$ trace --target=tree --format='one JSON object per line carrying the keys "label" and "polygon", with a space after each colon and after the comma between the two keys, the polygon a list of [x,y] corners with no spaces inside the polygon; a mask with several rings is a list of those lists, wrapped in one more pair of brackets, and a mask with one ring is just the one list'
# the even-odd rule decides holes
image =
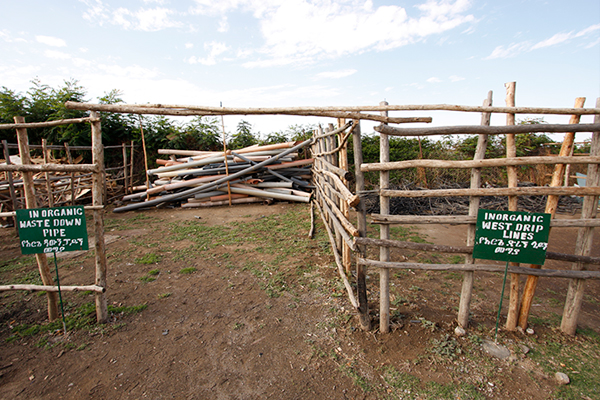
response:
{"label": "tree", "polygon": [[197,117],[190,122],[184,125],[179,129],[173,133],[167,147],[174,149],[197,150],[215,151],[222,150],[223,144],[220,137],[220,130],[217,118]]}
{"label": "tree", "polygon": [[236,130],[236,134],[235,132],[232,136],[232,140],[229,141],[228,146],[232,150],[244,148],[258,143],[259,141],[257,137],[252,133],[252,127],[250,123],[244,120],[243,120],[238,123]]}

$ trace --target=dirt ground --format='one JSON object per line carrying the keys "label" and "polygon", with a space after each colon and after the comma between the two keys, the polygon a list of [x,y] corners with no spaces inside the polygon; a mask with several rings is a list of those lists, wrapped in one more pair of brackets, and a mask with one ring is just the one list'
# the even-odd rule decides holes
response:
{"label": "dirt ground", "polygon": [[[265,399],[348,399],[415,398],[414,387],[429,387],[428,398],[551,399],[558,385],[519,345],[535,349],[536,344],[553,340],[575,345],[579,339],[566,338],[557,330],[568,283],[565,279],[540,279],[532,312],[533,336],[501,331],[501,341],[514,353],[509,360],[492,359],[480,349],[479,339],[492,337],[503,276],[490,273],[477,273],[468,336],[453,339],[462,275],[454,273],[399,272],[392,279],[393,333],[361,332],[341,284],[322,225],[318,224],[316,239],[306,238],[310,219],[307,205],[278,204],[270,206],[252,205],[206,209],[166,209],[106,215],[108,268],[108,301],[114,310],[128,310],[112,312],[109,324],[71,330],[66,338],[59,332],[43,331],[33,335],[14,335],[19,327],[43,324],[47,317],[45,295],[31,292],[5,292],[0,295],[0,399],[141,399]],[[13,229],[0,229],[0,284],[34,276],[35,262],[21,256]],[[58,258],[62,285],[87,284],[94,282],[94,261],[92,252],[74,256]],[[435,228],[409,227],[410,234],[434,243],[464,245],[465,227],[444,225]],[[600,333],[600,283],[588,281],[579,326]],[[577,230],[563,228],[552,231],[550,250],[572,254]],[[74,315],[78,307],[94,301],[93,294],[65,293],[66,312]],[[378,274],[370,270],[368,276],[371,315],[377,327]],[[443,256],[395,251],[391,257],[427,262],[440,262]],[[454,387],[454,397],[437,397],[435,389]],[[196,235],[175,227],[184,227],[192,232],[206,232],[206,244]],[[564,264],[548,261],[547,268],[565,268]],[[263,237],[282,232],[269,242]],[[600,256],[597,239],[593,255]],[[414,378],[417,383],[410,387],[407,382]],[[256,223],[266,230],[253,230]]]}

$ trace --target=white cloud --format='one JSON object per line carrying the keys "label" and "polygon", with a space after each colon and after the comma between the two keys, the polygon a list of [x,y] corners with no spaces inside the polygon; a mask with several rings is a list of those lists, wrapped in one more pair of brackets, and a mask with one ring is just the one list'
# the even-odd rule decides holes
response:
{"label": "white cloud", "polygon": [[426,80],[429,83],[438,83],[442,82],[442,80],[436,77],[432,77]]}
{"label": "white cloud", "polygon": [[507,49],[503,46],[497,46],[488,57],[484,58],[488,60],[499,58],[508,58],[516,56],[522,52],[530,50],[531,46],[528,42],[520,42],[522,43],[511,44]]}
{"label": "white cloud", "polygon": [[66,42],[62,39],[54,37],[49,36],[37,35],[39,36],[35,36],[36,41],[40,43],[55,47],[64,47],[66,46]]}
{"label": "white cloud", "polygon": [[218,56],[229,50],[229,47],[223,43],[212,41],[214,42],[206,43],[204,45],[204,49],[208,51],[208,55],[203,58],[193,56],[186,60],[190,64],[197,64],[199,63],[205,65],[215,65],[217,56]]}
{"label": "white cloud", "polygon": [[463,77],[461,77],[454,75],[450,76],[449,78],[451,82],[456,82],[461,81],[466,79]]}
{"label": "white cloud", "polygon": [[562,43],[567,41],[573,37],[574,37],[573,33],[571,32],[569,33],[559,33],[554,35],[548,39],[539,42],[531,47],[531,50],[547,47]]}
{"label": "white cloud", "polygon": [[135,65],[123,67],[115,64],[109,65],[103,64],[99,64],[98,68],[108,74],[117,77],[132,79],[152,79],[157,77],[158,73],[154,70]]}
{"label": "white cloud", "polygon": [[[530,42],[523,42],[512,44],[507,48],[503,46],[497,46],[489,56],[484,59],[506,58],[513,57],[521,53],[540,49],[565,43],[575,38],[584,37],[597,30],[600,30],[600,24],[596,24],[588,27],[576,33],[572,31],[567,33],[557,33],[549,38],[532,45]],[[593,47],[594,43],[590,46],[585,48]]]}
{"label": "white cloud", "polygon": [[190,49],[194,47],[194,44],[192,43],[185,43],[185,47],[186,49]]}
{"label": "white cloud", "polygon": [[49,58],[62,60],[71,59],[71,55],[68,54],[63,52],[52,50],[46,50],[44,53],[45,56]]}
{"label": "white cloud", "polygon": [[352,75],[356,73],[358,71],[355,69],[343,69],[345,70],[332,71],[322,72],[317,74],[315,78],[324,79],[337,79],[347,77]]}
{"label": "white cloud", "polygon": [[112,13],[113,17],[113,23],[121,26],[125,29],[139,30],[144,31],[156,31],[168,28],[181,26],[181,23],[170,18],[170,15],[175,13],[175,11],[165,8],[159,7],[151,9],[141,9],[137,11],[131,11],[128,9],[120,7]]}
{"label": "white cloud", "polygon": [[430,35],[444,32],[462,24],[473,20],[473,16],[464,14],[470,6],[469,0],[430,0],[416,7],[421,15],[409,18],[406,9],[396,5],[374,7],[371,0],[312,1],[308,0],[223,0],[218,2],[207,0],[195,0],[196,5],[190,13],[207,16],[225,16],[229,12],[236,10],[251,13],[258,21],[264,42],[260,51],[266,58],[245,63],[247,67],[269,66],[311,62],[318,56],[334,58],[343,55],[373,50],[384,51],[419,41]]}
{"label": "white cloud", "polygon": [[6,30],[0,30],[0,39],[4,40],[4,41],[9,43],[16,42],[22,42],[26,43],[28,41],[22,38],[15,38]]}

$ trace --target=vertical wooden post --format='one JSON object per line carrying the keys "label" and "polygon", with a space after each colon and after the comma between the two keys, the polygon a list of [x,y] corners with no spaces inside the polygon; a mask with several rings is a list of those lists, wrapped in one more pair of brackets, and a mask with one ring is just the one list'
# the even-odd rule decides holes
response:
{"label": "vertical wooden post", "polygon": [[[347,274],[351,274],[351,249],[344,240],[341,246],[343,246],[342,253],[342,263]],[[347,141],[342,147],[339,152],[339,166],[345,170],[345,172],[349,170],[347,150]],[[340,208],[344,216],[349,220],[349,207],[346,201],[340,199],[339,204],[340,204]],[[344,119],[338,119],[338,128],[340,128],[346,123]],[[348,182],[345,177],[341,179],[345,185],[348,186]],[[339,136],[339,142],[341,142],[343,131]]]}
{"label": "vertical wooden post", "polygon": [[[19,209],[19,205],[14,187],[13,174],[12,172],[7,171],[7,173],[9,184],[9,190],[11,198],[12,205],[13,207],[13,211]],[[2,145],[3,143],[5,161],[7,165],[11,164],[10,158],[10,154],[7,141],[2,139]],[[11,217],[14,223],[15,228],[18,235],[18,225],[15,217]]]}
{"label": "vertical wooden post", "polygon": [[[148,160],[146,146],[145,141],[145,137],[142,123],[142,119],[141,115],[138,114],[140,126],[140,131],[141,133],[143,150],[144,160],[145,169],[144,171],[146,187],[148,189],[150,189],[150,183],[148,173]],[[147,194],[147,199],[149,199],[149,194]]]}
{"label": "vertical wooden post", "polygon": [[[75,173],[72,172],[70,175],[70,179],[71,185],[70,183],[71,199],[71,205],[74,206],[75,204]],[[69,144],[65,141],[64,146],[66,151],[67,159],[69,164],[73,164],[73,161],[72,156],[70,152]]]}
{"label": "vertical wooden post", "polygon": [[[576,332],[578,318],[581,307],[584,292],[585,280],[581,279],[574,279],[569,282],[568,292],[567,292],[561,325],[561,331],[569,335],[574,335]],[[575,255],[589,255],[591,251],[593,235],[593,227],[579,228],[575,251]],[[596,218],[598,203],[598,196],[585,196],[582,208],[581,215],[581,219]],[[586,187],[600,186],[600,176],[598,164],[589,164],[586,180]],[[591,156],[600,156],[600,132],[593,132],[590,153]],[[583,270],[585,266],[583,263],[572,263],[572,270]],[[600,123],[600,115],[595,115],[594,123]],[[596,102],[596,107],[600,109],[600,97]]]}
{"label": "vertical wooden post", "polygon": [[[538,276],[528,276],[525,284],[521,308],[519,314],[518,324],[521,328],[526,329],[528,324],[528,318],[537,285]],[[575,132],[567,132],[565,136],[558,156],[568,156],[571,152],[574,145]],[[557,164],[555,168],[550,186],[554,187],[561,186],[565,168],[565,164]],[[558,205],[559,195],[548,195],[545,213],[550,213],[553,219]],[[575,108],[582,108],[585,102],[585,98],[577,98],[575,102]],[[572,115],[569,124],[578,124],[580,120],[581,115]],[[540,269],[541,265],[530,265],[531,268]]]}
{"label": "vertical wooden post", "polygon": [[[33,172],[22,172],[24,187],[24,194],[27,208],[37,208],[37,201],[35,195],[33,176]],[[20,157],[23,165],[31,164],[27,131],[25,128],[18,128],[17,134]],[[38,267],[43,284],[53,286],[54,284],[47,260],[46,254],[35,254]],[[50,322],[58,318],[57,292],[47,292],[48,308],[48,316]],[[15,123],[25,123],[24,117],[14,117]]]}
{"label": "vertical wooden post", "polygon": [[[97,165],[101,170],[93,175],[92,197],[94,206],[101,206],[104,202],[103,198],[105,181],[104,160],[104,148],[102,142],[102,138],[100,117],[99,113],[95,111],[91,111],[90,116],[93,120],[91,124],[92,148],[92,163]],[[94,209],[93,213],[95,237],[95,251],[96,285],[107,288],[107,267],[104,236],[104,209],[98,210]],[[97,322],[104,323],[108,321],[108,315],[106,293],[95,292]]]}
{"label": "vertical wooden post", "polygon": [[124,194],[127,195],[128,193],[128,167],[127,162],[128,158],[127,155],[127,151],[125,142],[123,142],[122,145],[123,164],[124,184]]}
{"label": "vertical wooden post", "polygon": [[[354,120],[356,127],[353,132],[353,143],[356,189],[356,193],[361,197],[359,205],[356,207],[357,211],[357,226],[360,237],[366,237],[366,208],[363,197],[359,194],[365,189],[364,173],[359,169],[363,161],[361,137],[360,120]],[[358,314],[360,323],[362,329],[367,331],[371,329],[371,322],[369,317],[368,302],[366,288],[366,266],[362,266],[357,261],[356,266],[357,294],[358,305]],[[364,256],[366,250],[364,246],[358,246],[360,256]]]}
{"label": "vertical wooden post", "polygon": [[129,173],[130,181],[130,185],[132,191],[134,184],[133,176],[134,178],[134,142],[132,139],[131,143],[130,162],[130,175]]}
{"label": "vertical wooden post", "polygon": [[[54,200],[52,191],[52,187],[50,179],[50,173],[46,171],[45,174],[46,185],[46,189],[48,194],[48,207],[52,208],[53,206],[54,208]],[[43,160],[45,164],[49,163],[48,151],[47,146],[47,140],[44,138],[42,138]]]}
{"label": "vertical wooden post", "polygon": [[[390,270],[387,268],[380,268],[379,272],[380,276],[380,333],[389,333],[390,309],[390,301],[389,284]],[[389,135],[384,134],[380,134],[380,162],[385,163],[390,161]],[[380,195],[380,214],[384,216],[390,214],[390,201],[389,197]],[[380,189],[389,189],[390,171],[380,171]],[[388,224],[380,225],[380,238],[387,240],[390,238],[390,228]],[[388,247],[380,246],[380,261],[390,261],[390,251]],[[382,110],[381,115],[387,117],[389,112]],[[388,101],[383,101],[378,104],[384,106],[388,105]]]}
{"label": "vertical wooden post", "polygon": [[[509,304],[506,323],[506,330],[516,330],[519,308],[520,284],[520,274],[511,274]],[[505,84],[506,90],[506,107],[515,107],[515,98],[516,82],[510,82]],[[506,134],[506,158],[516,157],[516,145],[515,134]],[[517,168],[514,166],[507,166],[508,186],[509,188],[518,186]],[[518,196],[508,196],[508,211],[518,211]],[[507,114],[506,125],[515,125],[515,114]],[[518,266],[518,263],[508,263],[512,266]]]}
{"label": "vertical wooden post", "polygon": [[[469,322],[470,304],[472,294],[474,279],[474,271],[466,271],[464,273],[457,321],[461,327],[466,328]],[[488,141],[488,134],[479,134],[475,153],[473,159],[477,160],[485,158],[485,154]],[[481,169],[473,168],[471,171],[471,179],[470,188],[475,189],[479,188],[481,184]],[[477,216],[480,200],[480,196],[470,196],[469,216]],[[476,224],[470,224],[467,229],[467,246],[473,246],[475,239]],[[481,125],[490,126],[491,113],[482,113]],[[483,101],[483,106],[492,106],[492,98],[493,92],[489,90],[487,99]],[[475,262],[471,254],[465,256],[465,264],[472,264]]]}

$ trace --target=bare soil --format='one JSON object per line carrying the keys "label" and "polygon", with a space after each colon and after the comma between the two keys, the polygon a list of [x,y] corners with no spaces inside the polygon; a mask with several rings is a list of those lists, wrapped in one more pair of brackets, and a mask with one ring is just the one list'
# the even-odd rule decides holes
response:
{"label": "bare soil", "polygon": [[[33,335],[14,335],[20,326],[46,323],[46,296],[30,292],[5,292],[0,295],[0,399],[80,399],[91,398],[121,399],[251,399],[266,398],[289,399],[347,399],[414,398],[407,377],[415,377],[417,388],[429,388],[427,398],[551,399],[558,386],[548,373],[518,347],[523,344],[535,350],[536,344],[549,341],[576,343],[580,338],[566,338],[557,330],[568,283],[565,279],[540,279],[532,314],[533,335],[501,331],[500,339],[513,353],[509,360],[494,359],[481,351],[480,338],[492,338],[502,282],[501,274],[477,273],[468,335],[453,339],[462,275],[455,273],[397,272],[392,280],[393,333],[361,332],[341,284],[322,225],[318,223],[316,239],[306,238],[310,216],[306,205],[278,204],[269,207],[249,205],[202,210],[166,209],[107,215],[108,301],[112,307],[147,305],[145,309],[134,313],[114,312],[108,324],[69,331],[66,339],[61,332],[43,332]],[[34,260],[21,256],[13,229],[0,229],[0,283],[14,282],[36,269]],[[93,252],[76,255],[67,254],[58,260],[62,285],[89,284],[95,280]],[[405,227],[411,235],[434,243],[464,245],[465,227],[444,225],[436,227]],[[600,283],[588,281],[579,326],[600,333]],[[577,229],[555,229],[552,234],[550,250],[573,253]],[[68,315],[83,304],[95,301],[93,294],[63,293]],[[375,328],[378,323],[378,275],[369,270],[371,312]],[[392,258],[434,262],[447,261],[446,256],[394,251]],[[206,229],[206,244],[201,235],[185,237],[174,226]],[[439,388],[453,388],[454,397],[443,397]],[[565,264],[549,261],[547,268],[569,268]],[[600,256],[597,240],[593,255]],[[251,228],[259,223],[262,231]]]}

